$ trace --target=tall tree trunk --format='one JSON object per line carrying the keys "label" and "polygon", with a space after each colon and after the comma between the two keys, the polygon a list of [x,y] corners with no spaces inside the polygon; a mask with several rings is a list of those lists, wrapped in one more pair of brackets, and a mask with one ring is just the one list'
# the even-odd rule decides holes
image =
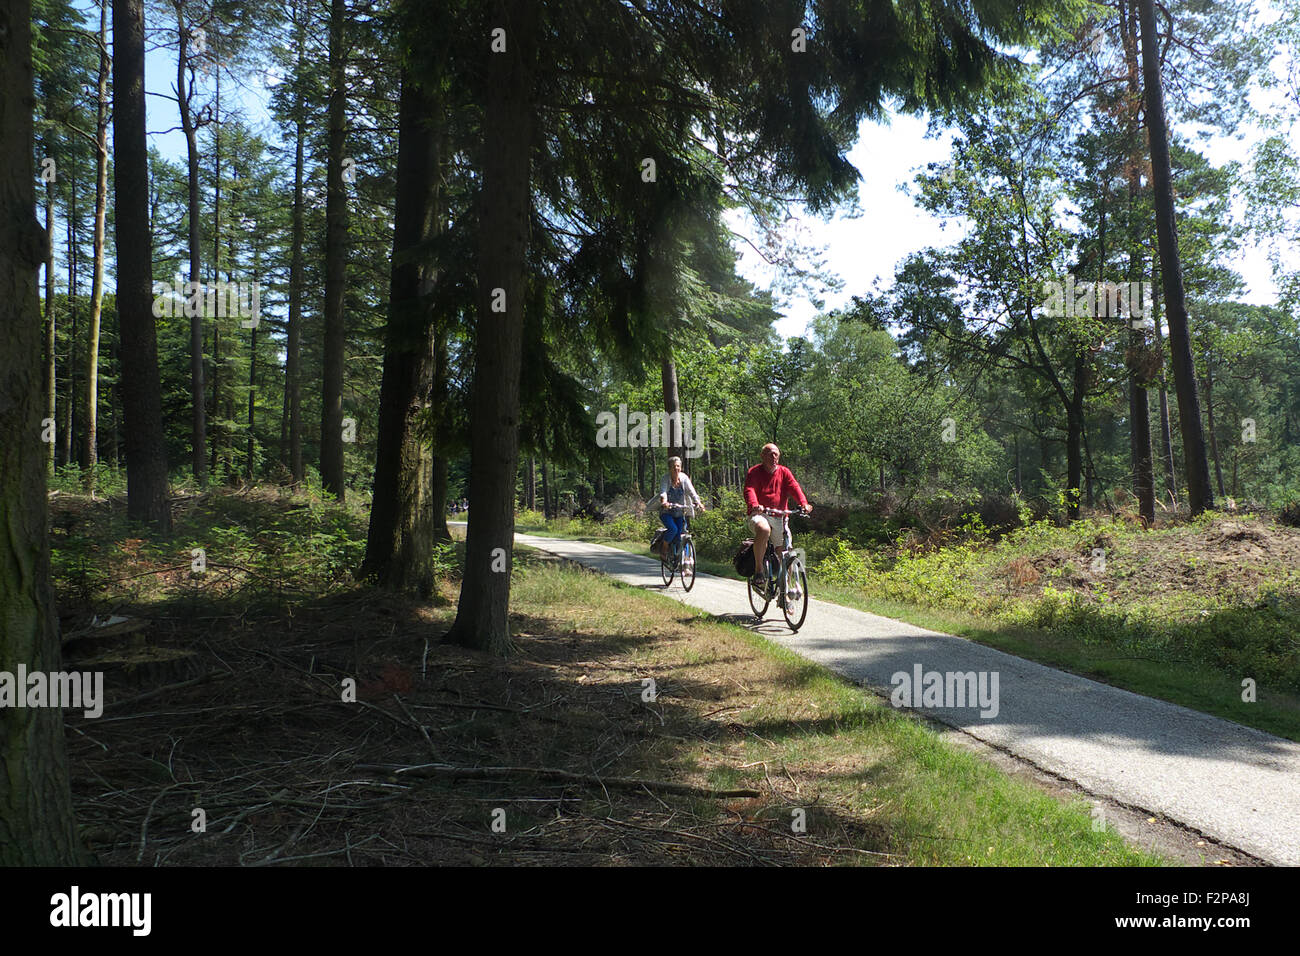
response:
{"label": "tall tree trunk", "polygon": [[[54,245],[53,240],[54,218],[54,181],[46,181],[45,229],[46,237],[44,329],[45,335],[44,374],[44,390],[47,420],[54,424],[57,420],[56,319],[54,289]],[[51,439],[46,448],[47,470],[52,477],[56,462],[57,441]]]}
{"label": "tall tree trunk", "polygon": [[1177,491],[1176,470],[1172,440],[1172,434],[1164,356],[1164,341],[1161,326],[1162,321],[1159,296],[1153,287],[1152,311],[1154,327],[1155,346],[1160,360],[1159,391],[1162,460],[1168,492],[1175,507],[1177,503]]}
{"label": "tall tree trunk", "polygon": [[545,458],[543,458],[541,475],[542,481],[542,493],[543,513],[544,517],[548,520],[554,516],[551,510],[550,486],[548,475],[548,464]]}
{"label": "tall tree trunk", "polygon": [[[1139,328],[1134,328],[1132,315],[1124,317],[1129,326],[1127,358],[1128,369],[1131,460],[1134,474],[1134,491],[1138,499],[1140,515],[1145,519],[1147,528],[1152,526],[1155,518],[1154,487],[1150,425],[1150,409],[1145,377],[1147,351],[1146,332]],[[1140,262],[1135,255],[1130,262],[1130,274],[1137,275],[1140,271]],[[1130,180],[1130,199],[1135,198],[1137,184],[1135,171]]]}
{"label": "tall tree trunk", "polygon": [[346,129],[344,23],[347,13],[345,0],[331,0],[329,35],[329,61],[330,89],[328,105],[328,150],[327,169],[325,278],[321,439],[320,444],[320,470],[323,488],[342,501],[345,497],[342,400],[345,339],[344,307],[348,222],[348,215],[343,168]]}
{"label": "tall tree trunk", "polygon": [[67,377],[66,398],[63,410],[63,422],[59,435],[61,447],[61,463],[65,466],[72,464],[72,456],[76,384],[76,351],[78,332],[76,292],[77,288],[76,221],[76,188],[75,165],[69,162],[69,212],[66,224],[66,237],[68,281],[69,329],[67,352]]}
{"label": "tall tree trunk", "polygon": [[128,518],[152,523],[159,532],[171,532],[167,460],[164,440],[155,325],[152,309],[152,240],[148,215],[149,177],[145,119],[144,72],[144,29],[142,0],[113,0],[114,57],[113,61],[115,224],[117,260],[117,302],[120,328],[121,380],[127,465]]}
{"label": "tall tree trunk", "polygon": [[1080,496],[1082,485],[1083,461],[1082,445],[1084,422],[1084,400],[1087,378],[1087,350],[1086,346],[1076,353],[1073,375],[1073,390],[1070,404],[1067,409],[1067,514],[1070,521],[1079,518]]}
{"label": "tall tree trunk", "polygon": [[401,81],[394,242],[391,268],[389,318],[386,332],[371,513],[363,575],[376,575],[382,586],[429,597],[435,586],[432,545],[434,536],[433,467],[429,436],[419,426],[426,421],[434,370],[433,314],[431,308],[434,274],[427,255],[416,252],[440,230],[439,200],[441,168],[439,134],[430,124],[442,119],[440,104],[428,88],[416,82],[409,71],[403,70]]}
{"label": "tall tree trunk", "polygon": [[[445,450],[450,440],[448,421],[449,385],[449,324],[445,316],[434,314],[434,349],[432,385],[430,400],[434,432],[432,463],[432,488],[431,511],[434,524],[433,533],[435,540],[449,542],[451,537],[447,522],[448,475],[449,463]],[[444,227],[446,216],[445,204],[440,196],[435,215],[435,225],[440,232]],[[440,150],[439,162],[445,162]]]}
{"label": "tall tree trunk", "polygon": [[529,455],[527,461],[527,473],[525,494],[526,502],[526,509],[531,512],[536,510],[536,479],[535,456]]}
{"label": "tall tree trunk", "polygon": [[220,372],[223,361],[220,346],[220,328],[214,321],[213,328],[211,402],[211,432],[208,451],[210,463],[210,472],[216,476],[223,431],[220,424],[221,378]]}
{"label": "tall tree trunk", "polygon": [[[483,144],[480,201],[477,321],[472,406],[470,483],[475,500],[468,527],[465,570],[456,620],[447,640],[501,656],[509,647],[508,608],[513,549],[514,493],[519,437],[521,367],[531,193],[531,163],[535,118],[533,90],[537,56],[536,24],[538,12],[532,0],[493,0],[490,23],[508,24],[508,52],[487,54],[487,92],[482,114]],[[492,310],[499,297],[504,296],[504,313]]]}
{"label": "tall tree trunk", "polygon": [[1014,436],[1014,460],[1015,490],[1017,494],[1021,494],[1023,490],[1022,480],[1021,457],[1019,435]]}
{"label": "tall tree trunk", "polygon": [[1213,354],[1206,354],[1206,371],[1205,386],[1206,408],[1211,455],[1214,462],[1215,474],[1218,490],[1220,496],[1226,495],[1223,479],[1215,426],[1213,402],[1213,373],[1212,369]]}
{"label": "tall tree trunk", "polygon": [[[302,92],[297,92],[295,100],[295,139],[294,192],[292,216],[292,241],[286,345],[285,413],[288,421],[288,457],[286,463],[294,483],[302,483],[305,475],[302,448],[301,417],[301,345],[304,221],[303,191],[305,134],[303,112],[305,108]],[[298,3],[294,1],[293,12],[298,68],[300,72],[304,69],[305,36]]]}
{"label": "tall tree trunk", "polygon": [[187,148],[187,201],[189,280],[194,297],[186,304],[190,322],[190,387],[192,411],[191,418],[191,470],[200,489],[208,484],[208,472],[206,445],[205,391],[203,352],[203,298],[198,288],[203,279],[201,268],[201,250],[199,160],[197,129],[191,108],[192,90],[188,85],[190,32],[186,24],[184,3],[175,3],[178,33],[177,96],[182,128]]}
{"label": "tall tree trunk", "polygon": [[[7,669],[20,664],[32,671],[53,672],[61,670],[59,630],[50,583],[50,564],[47,532],[46,451],[42,446],[42,327],[39,317],[38,272],[51,239],[35,220],[32,106],[34,99],[30,41],[31,17],[30,0],[11,0],[0,14],[0,341],[0,436],[0,544],[0,657]],[[7,707],[0,711],[0,866],[65,866],[85,863],[71,799],[61,708],[54,707]]]}
{"label": "tall tree trunk", "polygon": [[432,458],[432,493],[430,510],[433,522],[433,537],[435,541],[448,542],[452,541],[447,521],[448,473],[449,464],[446,457],[434,454]]}
{"label": "tall tree trunk", "polygon": [[251,484],[254,477],[255,439],[255,406],[257,365],[256,324],[250,330],[249,354],[250,358],[248,407],[247,411],[248,431],[246,446],[246,455],[245,478]]}
{"label": "tall tree trunk", "polygon": [[107,198],[108,76],[109,72],[107,0],[102,0],[100,11],[100,55],[97,92],[96,163],[96,192],[93,243],[93,271],[86,365],[86,420],[82,460],[85,464],[87,489],[93,492],[95,485],[95,470],[98,459],[97,439],[98,413],[98,363],[102,312],[105,230]]}
{"label": "tall tree trunk", "polygon": [[[1133,326],[1132,306],[1130,302],[1129,314],[1125,318],[1129,326],[1128,368],[1129,376],[1131,458],[1140,513],[1149,527],[1154,523],[1155,494],[1150,431],[1150,415],[1145,366],[1148,352],[1145,332]],[[1127,85],[1129,93],[1129,127],[1134,145],[1128,160],[1128,194],[1130,223],[1140,190],[1140,156],[1135,155],[1140,130],[1139,115],[1141,91],[1136,12],[1127,0],[1119,2],[1119,21],[1126,66]],[[1140,279],[1142,259],[1138,251],[1141,247],[1139,238],[1131,229],[1127,238],[1130,245],[1130,280]]]}
{"label": "tall tree trunk", "polygon": [[684,457],[683,438],[677,372],[670,350],[661,363],[661,376],[664,406],[666,415],[667,441],[667,456]]}
{"label": "tall tree trunk", "polygon": [[1213,507],[1214,500],[1210,482],[1196,383],[1178,242],[1168,135],[1161,82],[1153,0],[1138,0],[1142,38],[1142,55],[1152,167],[1157,232],[1176,391],[1178,399],[1190,507],[1193,516]]}

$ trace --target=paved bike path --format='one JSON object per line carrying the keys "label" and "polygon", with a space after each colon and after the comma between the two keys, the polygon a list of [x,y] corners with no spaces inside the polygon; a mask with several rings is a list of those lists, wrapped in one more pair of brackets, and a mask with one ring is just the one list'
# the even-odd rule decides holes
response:
{"label": "paved bike path", "polygon": [[962,639],[872,614],[813,599],[802,629],[793,635],[773,602],[762,623],[755,624],[742,582],[700,573],[691,593],[684,592],[678,578],[665,590],[657,559],[587,542],[519,534],[515,541],[577,562],[635,586],[660,591],[683,603],[756,630],[765,637],[880,693],[891,694],[896,672],[981,672],[998,677],[997,716],[981,717],[981,707],[918,707],[923,713],[1074,783],[1094,794],[1173,820],[1220,842],[1276,865],[1300,865],[1300,744],[1230,722],[1053,669]]}

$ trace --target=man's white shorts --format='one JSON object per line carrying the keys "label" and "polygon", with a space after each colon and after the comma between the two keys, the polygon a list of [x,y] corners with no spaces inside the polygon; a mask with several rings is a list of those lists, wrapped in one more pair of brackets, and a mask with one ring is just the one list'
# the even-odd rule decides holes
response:
{"label": "man's white shorts", "polygon": [[771,533],[770,540],[775,549],[780,552],[784,546],[784,524],[781,519],[760,514],[754,514],[747,517],[747,527],[752,537],[757,537],[757,530],[760,525],[769,528]]}

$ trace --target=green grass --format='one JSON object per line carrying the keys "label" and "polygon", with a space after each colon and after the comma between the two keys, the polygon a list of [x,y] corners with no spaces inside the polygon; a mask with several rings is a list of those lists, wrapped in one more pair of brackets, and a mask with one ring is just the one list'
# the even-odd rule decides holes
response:
{"label": "green grass", "polygon": [[[872,852],[851,856],[851,862],[926,865],[1064,866],[1165,865],[1169,860],[1129,846],[1113,831],[1094,832],[1090,804],[1081,799],[1062,801],[1006,775],[973,754],[946,744],[928,724],[746,629],[697,614],[681,623],[682,607],[676,601],[572,569],[551,567],[521,571],[512,590],[513,609],[531,616],[555,615],[561,605],[583,623],[628,641],[626,653],[658,675],[667,696],[681,679],[702,684],[712,679],[744,686],[735,692],[736,713],[725,718],[744,730],[731,750],[714,741],[688,741],[670,760],[684,772],[706,768],[708,781],[713,786],[765,788],[766,780],[779,781],[783,795],[758,808],[755,824],[789,833],[794,810],[803,810],[809,841],[840,841]],[[646,636],[647,621],[653,621],[659,634],[687,627],[691,643],[683,649]]]}

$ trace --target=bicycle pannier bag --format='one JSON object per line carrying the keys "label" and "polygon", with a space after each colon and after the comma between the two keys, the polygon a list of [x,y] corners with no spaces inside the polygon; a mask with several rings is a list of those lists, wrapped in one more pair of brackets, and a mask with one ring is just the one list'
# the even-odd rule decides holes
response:
{"label": "bicycle pannier bag", "polygon": [[737,573],[746,578],[752,577],[755,572],[755,564],[753,554],[753,539],[744,540],[742,547],[736,553],[733,559],[733,566]]}

